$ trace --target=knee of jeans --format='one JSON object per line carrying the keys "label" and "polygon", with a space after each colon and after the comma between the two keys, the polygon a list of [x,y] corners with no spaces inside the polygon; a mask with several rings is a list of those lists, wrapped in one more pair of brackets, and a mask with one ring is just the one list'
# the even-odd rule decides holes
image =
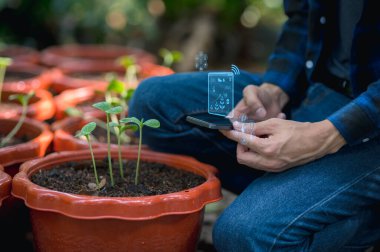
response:
{"label": "knee of jeans", "polygon": [[218,219],[214,226],[212,236],[213,234],[213,244],[217,251],[259,251],[255,245],[255,239],[258,239],[257,235],[258,233],[251,233],[251,225],[246,222],[242,221],[235,212],[232,212],[227,209],[223,213]]}
{"label": "knee of jeans", "polygon": [[[149,109],[150,106],[154,106],[155,103],[159,103],[159,99],[160,95],[156,93],[160,90],[156,86],[155,78],[150,78],[141,82],[138,87],[135,91],[133,96],[129,104],[129,110],[128,112],[129,116],[133,116],[139,118],[154,118],[155,116],[153,110]],[[158,95],[151,95],[156,94]]]}

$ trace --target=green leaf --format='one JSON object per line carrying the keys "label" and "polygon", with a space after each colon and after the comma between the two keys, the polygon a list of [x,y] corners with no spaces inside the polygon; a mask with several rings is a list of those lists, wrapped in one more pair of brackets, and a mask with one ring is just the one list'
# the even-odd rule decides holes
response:
{"label": "green leaf", "polygon": [[111,114],[120,114],[123,110],[124,109],[120,106],[115,106],[117,107],[113,107],[105,111],[106,113]]}
{"label": "green leaf", "polygon": [[138,130],[138,126],[134,124],[127,124],[129,125],[125,125],[120,128],[120,131],[123,132],[124,132],[128,129],[133,130],[131,131],[136,131]]}
{"label": "green leaf", "polygon": [[73,116],[73,117],[77,116],[75,117],[83,116],[83,112],[80,110],[74,107],[69,107],[65,109],[65,113],[69,116]]}
{"label": "green leaf", "polygon": [[112,79],[109,83],[109,85],[107,87],[107,91],[111,91],[115,92],[119,94],[121,94],[125,91],[125,87],[124,83],[116,79]]}
{"label": "green leaf", "polygon": [[119,127],[120,125],[118,123],[114,122],[109,122],[108,126],[109,124],[109,127]]}
{"label": "green leaf", "polygon": [[18,100],[23,106],[28,104],[29,100],[34,96],[34,91],[30,91],[29,93],[25,94],[14,94],[9,96],[8,99],[11,100]]}
{"label": "green leaf", "polygon": [[122,96],[125,101],[129,101],[132,97],[135,91],[135,89],[131,88],[129,89],[125,92],[123,94],[123,96]]}
{"label": "green leaf", "polygon": [[12,64],[12,59],[7,57],[0,57],[0,67],[6,67]]}
{"label": "green leaf", "polygon": [[103,101],[101,102],[99,102],[92,105],[94,107],[107,113],[106,111],[112,108],[111,104],[107,103],[109,102]]}
{"label": "green leaf", "polygon": [[135,117],[127,117],[122,119],[121,118],[120,122],[125,123],[134,123],[138,125],[141,125],[141,122]]}
{"label": "green leaf", "polygon": [[146,121],[143,123],[144,125],[152,128],[159,128],[160,126],[160,122],[158,120],[154,119],[150,119]]}
{"label": "green leaf", "polygon": [[86,135],[84,136],[91,134],[91,132],[96,128],[96,124],[95,122],[91,122],[87,124],[82,127],[81,131],[82,135]]}
{"label": "green leaf", "polygon": [[136,60],[134,60],[136,59],[132,56],[124,55],[126,56],[123,56],[117,59],[118,63],[124,67],[127,68],[133,65],[135,65]]}

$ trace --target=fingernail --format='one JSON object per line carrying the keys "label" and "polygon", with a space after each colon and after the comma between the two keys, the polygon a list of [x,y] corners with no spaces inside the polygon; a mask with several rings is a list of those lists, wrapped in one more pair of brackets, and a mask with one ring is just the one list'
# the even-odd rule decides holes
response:
{"label": "fingernail", "polygon": [[256,115],[261,118],[262,118],[266,116],[266,110],[264,108],[260,108],[256,110]]}

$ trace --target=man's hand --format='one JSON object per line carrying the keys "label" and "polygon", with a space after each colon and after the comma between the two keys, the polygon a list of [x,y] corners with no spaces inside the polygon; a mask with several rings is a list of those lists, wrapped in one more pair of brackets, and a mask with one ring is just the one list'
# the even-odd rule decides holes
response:
{"label": "man's hand", "polygon": [[244,114],[250,119],[257,121],[262,121],[271,118],[280,118],[285,119],[285,114],[281,112],[283,108],[289,99],[288,95],[277,86],[269,83],[265,83],[259,86],[249,85],[243,89],[243,98],[236,106],[233,111],[233,117],[238,118]]}
{"label": "man's hand", "polygon": [[221,131],[225,136],[237,142],[237,159],[239,163],[257,169],[272,172],[279,172],[298,165],[304,164],[339,150],[346,143],[344,139],[330,121],[326,120],[315,123],[304,123],[275,118],[253,124],[247,123],[248,124],[234,122],[234,130],[228,131]]}

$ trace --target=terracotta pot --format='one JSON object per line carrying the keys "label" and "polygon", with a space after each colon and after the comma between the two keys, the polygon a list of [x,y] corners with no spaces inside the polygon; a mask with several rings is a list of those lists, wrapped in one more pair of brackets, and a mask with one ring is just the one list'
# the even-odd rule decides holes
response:
{"label": "terracotta pot", "polygon": [[[183,156],[159,153],[145,150],[142,154],[142,160],[149,162],[156,162],[163,163],[175,168],[192,172],[205,177],[207,181],[198,186],[184,191],[156,196],[136,197],[103,197],[78,195],[54,191],[37,185],[30,181],[30,176],[42,169],[48,169],[58,164],[74,161],[85,160],[91,160],[90,152],[84,151],[53,153],[43,158],[30,161],[23,164],[18,174],[14,177],[12,187],[12,195],[24,200],[26,205],[30,208],[35,244],[38,251],[177,251],[195,251],[197,242],[199,238],[205,205],[221,199],[220,181],[214,176],[216,169],[208,165],[199,162],[192,158]],[[137,149],[132,148],[123,152],[123,156],[129,159],[136,159]],[[97,149],[94,156],[98,159],[105,159],[107,151],[103,149]],[[116,150],[111,156],[117,157]]]}
{"label": "terracotta pot", "polygon": [[39,60],[39,52],[36,50],[30,47],[21,46],[17,45],[10,45],[3,48],[0,48],[0,57],[7,57],[12,58],[13,62],[19,62],[24,63],[26,62],[34,64],[38,64]]}
{"label": "terracotta pot", "polygon": [[89,69],[94,69],[98,71],[114,71],[123,70],[117,63],[115,60],[120,57],[126,55],[131,55],[135,57],[138,63],[147,62],[153,63],[156,62],[156,58],[152,55],[142,50],[138,49],[114,45],[79,45],[71,44],[73,45],[53,46],[42,51],[41,56],[41,62],[48,66],[61,67],[68,70],[79,71],[85,71]]}
{"label": "terracotta pot", "polygon": [[12,179],[8,174],[4,172],[4,170],[3,166],[0,165],[0,206],[2,205],[2,201],[10,196],[11,189],[11,185]]}
{"label": "terracotta pot", "polygon": [[[103,90],[107,87],[108,83],[105,77],[106,73],[114,72],[120,75],[120,79],[124,79],[124,69],[120,69],[116,71],[113,71],[107,68],[106,64],[102,70],[100,66],[96,68],[91,68],[88,66],[84,69],[72,67],[68,68],[61,67],[56,69],[57,73],[53,81],[52,88],[56,93],[60,93],[68,89],[74,89],[84,87],[92,87]],[[129,87],[136,88],[139,82],[144,79],[149,77],[156,76],[162,76],[172,74],[175,72],[172,69],[162,66],[150,63],[144,63],[138,66],[141,68],[140,72],[138,75],[138,79],[137,83],[128,83]]]}
{"label": "terracotta pot", "polygon": [[[42,122],[32,119],[26,118],[21,128],[16,135],[16,136],[26,135],[30,140],[24,143],[19,144],[0,148],[0,165],[4,166],[7,173],[12,175],[13,171],[9,171],[8,168],[13,167],[12,165],[21,163],[28,160],[35,158],[44,156],[53,138],[53,134],[49,129],[48,125]],[[18,116],[14,118],[6,119],[0,119],[0,134],[6,135],[15,126],[19,119]]]}
{"label": "terracotta pot", "polygon": [[[31,99],[28,105],[27,117],[42,121],[49,119],[53,117],[55,113],[55,104],[51,93],[45,90],[40,89],[35,91],[35,95]],[[5,87],[2,92],[2,103],[0,103],[0,117],[5,118],[10,118],[16,116],[20,116],[22,113],[22,108],[21,104],[17,101],[9,101],[8,96],[15,94],[26,94],[29,92],[25,91],[14,90],[13,88]]]}
{"label": "terracotta pot", "polygon": [[57,70],[50,70],[43,67],[31,64],[25,63],[14,63],[8,67],[6,71],[4,83],[4,87],[8,87],[18,91],[27,91],[39,89],[48,89],[51,84],[54,77],[58,73]]}
{"label": "terracotta pot", "polygon": [[81,105],[82,103],[95,101],[97,98],[100,101],[104,100],[104,95],[101,95],[102,92],[104,92],[105,88],[84,87],[82,88],[72,89],[66,90],[59,94],[54,97],[54,101],[56,109],[55,119],[60,120],[68,116],[65,114],[66,108],[75,107],[87,115],[93,115],[95,116],[104,114],[90,105]]}

